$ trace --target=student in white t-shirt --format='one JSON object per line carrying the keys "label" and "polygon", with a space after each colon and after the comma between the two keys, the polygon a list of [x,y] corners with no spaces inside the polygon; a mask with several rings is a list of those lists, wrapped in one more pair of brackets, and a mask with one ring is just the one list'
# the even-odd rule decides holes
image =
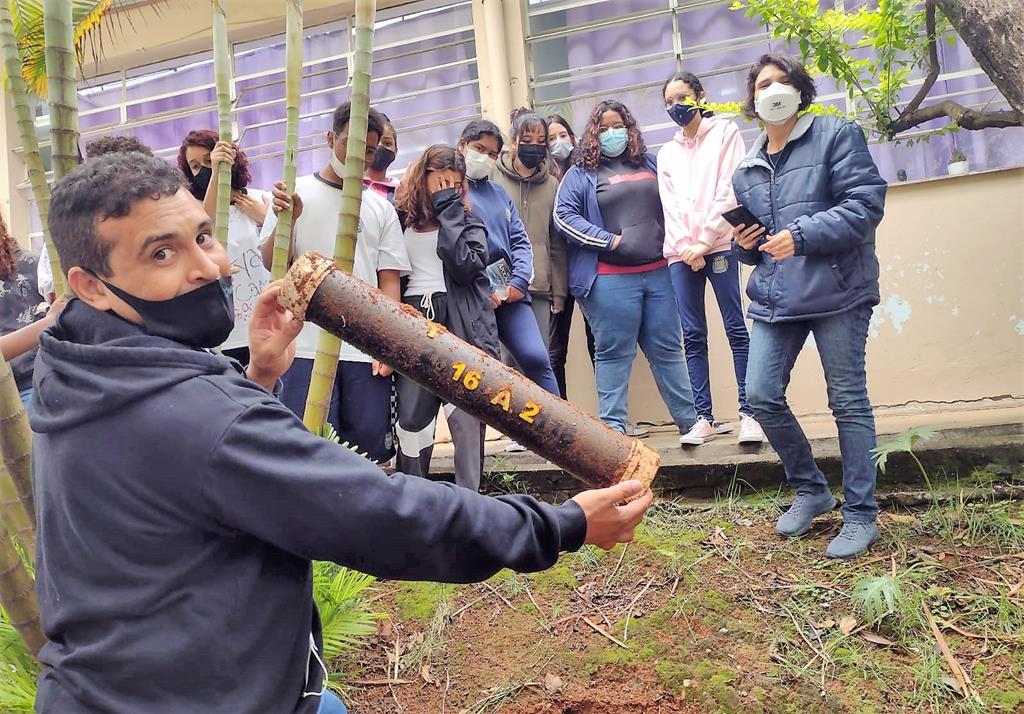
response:
{"label": "student in white t-shirt", "polygon": [[231,199],[229,211],[228,244],[228,256],[233,266],[239,270],[232,276],[235,322],[233,330],[221,348],[223,353],[247,366],[249,360],[248,339],[248,325],[258,297],[269,284],[270,274],[263,264],[260,248],[260,231],[270,204],[269,193],[248,188],[251,178],[245,153],[237,147],[219,140],[219,134],[211,130],[194,130],[187,135],[180,146],[177,162],[194,197],[202,202],[211,219],[216,220],[218,181],[220,168],[226,161],[231,171]]}
{"label": "student in white t-shirt", "polygon": [[[272,266],[273,240],[277,224],[276,213],[294,203],[291,257],[310,250],[333,257],[342,193],[342,176],[346,158],[350,105],[347,101],[336,109],[333,116],[333,129],[327,133],[327,144],[331,149],[330,161],[317,173],[297,179],[295,192],[291,198],[285,192],[283,183],[275,184],[273,209],[268,214],[261,233],[264,265]],[[394,457],[391,400],[393,382],[391,369],[347,344],[343,344],[328,417],[343,442],[349,442],[378,463]],[[400,278],[411,270],[403,235],[396,211],[387,200],[372,190],[363,190],[353,270],[354,276],[379,289],[397,301],[401,299]],[[320,328],[308,323],[298,337],[295,362],[283,378],[281,401],[301,417],[304,411]],[[372,161],[383,130],[383,120],[379,112],[370,108],[368,120],[366,162]]]}

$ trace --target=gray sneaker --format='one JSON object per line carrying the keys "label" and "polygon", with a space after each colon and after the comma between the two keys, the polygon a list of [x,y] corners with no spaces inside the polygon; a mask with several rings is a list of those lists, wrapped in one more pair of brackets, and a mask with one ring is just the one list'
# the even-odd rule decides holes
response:
{"label": "gray sneaker", "polygon": [[633,424],[627,421],[625,434],[629,437],[634,438],[644,438],[649,434],[649,430],[645,427]]}
{"label": "gray sneaker", "polygon": [[827,557],[841,559],[854,559],[864,554],[872,543],[878,540],[880,536],[876,523],[844,523],[840,532],[829,544],[826,551]]}
{"label": "gray sneaker", "polygon": [[838,502],[828,490],[819,492],[802,491],[798,492],[790,508],[778,519],[776,529],[781,536],[794,537],[806,533],[811,527],[811,523],[813,518],[833,510]]}

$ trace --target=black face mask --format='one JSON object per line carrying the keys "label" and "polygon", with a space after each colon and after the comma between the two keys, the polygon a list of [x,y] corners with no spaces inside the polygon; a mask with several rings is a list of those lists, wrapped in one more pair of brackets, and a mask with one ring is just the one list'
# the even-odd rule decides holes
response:
{"label": "black face mask", "polygon": [[517,157],[522,164],[530,169],[536,169],[547,157],[548,148],[546,144],[519,144],[517,151]]}
{"label": "black face mask", "polygon": [[114,294],[138,312],[144,323],[143,327],[148,334],[166,338],[190,347],[201,348],[214,348],[224,343],[234,326],[234,316],[232,282],[230,277],[226,277],[194,290],[167,300],[159,301],[145,300],[132,295],[99,278]]}
{"label": "black face mask", "polygon": [[212,177],[212,169],[208,167],[201,167],[199,171],[193,176],[190,183],[192,187],[191,191],[194,197],[199,201],[203,201],[206,195],[208,187]]}
{"label": "black face mask", "polygon": [[372,171],[386,171],[396,159],[396,153],[387,147],[380,145],[377,149],[371,164]]}

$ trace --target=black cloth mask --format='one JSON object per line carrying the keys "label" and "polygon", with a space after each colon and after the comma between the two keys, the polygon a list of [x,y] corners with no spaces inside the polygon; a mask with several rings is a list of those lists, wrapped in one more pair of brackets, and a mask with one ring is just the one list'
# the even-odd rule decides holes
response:
{"label": "black cloth mask", "polygon": [[371,166],[372,170],[377,171],[386,171],[396,159],[396,153],[387,147],[381,145],[377,147]]}
{"label": "black cloth mask", "polygon": [[547,158],[548,148],[546,144],[520,144],[517,149],[517,157],[522,164],[530,169],[535,169]]}
{"label": "black cloth mask", "polygon": [[114,294],[134,309],[142,317],[144,330],[151,335],[163,337],[193,348],[214,348],[224,343],[234,326],[234,315],[232,281],[230,277],[225,277],[194,290],[164,301],[151,301],[136,297],[99,278]]}
{"label": "black cloth mask", "polygon": [[203,166],[191,179],[190,184],[192,188],[191,192],[196,199],[200,201],[204,201],[208,188],[209,184],[212,178],[212,168]]}

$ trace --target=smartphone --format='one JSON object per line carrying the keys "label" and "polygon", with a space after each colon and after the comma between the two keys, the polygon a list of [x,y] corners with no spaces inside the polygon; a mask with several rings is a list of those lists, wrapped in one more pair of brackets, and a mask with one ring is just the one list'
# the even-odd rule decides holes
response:
{"label": "smartphone", "polygon": [[742,205],[728,211],[723,212],[722,217],[733,226],[745,225],[748,228],[755,225],[760,226],[765,228],[765,234],[769,233],[766,226],[743,205]]}

